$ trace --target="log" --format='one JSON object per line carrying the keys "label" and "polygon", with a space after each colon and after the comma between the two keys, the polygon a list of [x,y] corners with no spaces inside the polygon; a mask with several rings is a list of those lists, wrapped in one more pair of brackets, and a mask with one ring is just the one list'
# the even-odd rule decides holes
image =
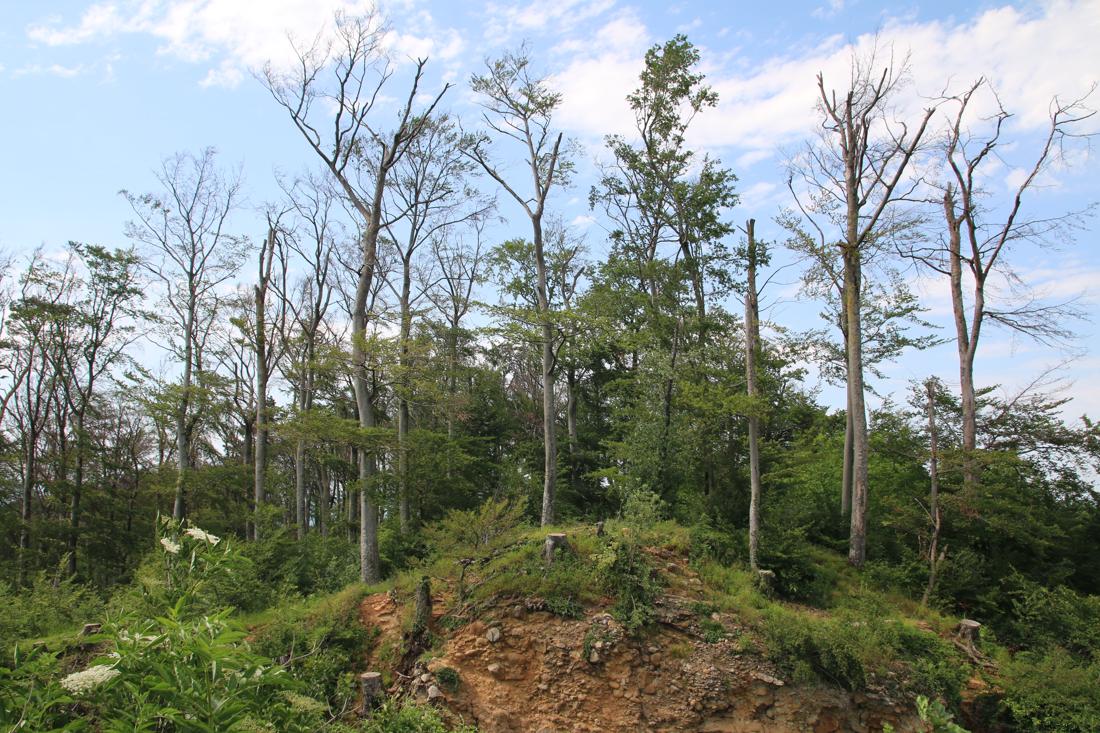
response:
{"label": "log", "polygon": [[543,559],[548,566],[553,563],[556,551],[568,552],[572,550],[567,539],[567,535],[563,533],[552,533],[547,535],[544,545],[543,552]]}
{"label": "log", "polygon": [[365,672],[360,675],[360,682],[363,700],[361,714],[366,715],[381,702],[384,695],[381,673],[375,672]]}

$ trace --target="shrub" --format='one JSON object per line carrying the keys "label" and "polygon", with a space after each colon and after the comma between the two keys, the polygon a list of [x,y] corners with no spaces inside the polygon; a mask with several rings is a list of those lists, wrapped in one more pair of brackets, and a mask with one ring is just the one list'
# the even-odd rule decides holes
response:
{"label": "shrub", "polygon": [[624,532],[622,537],[610,539],[603,551],[597,555],[596,562],[602,587],[616,598],[611,613],[630,633],[634,633],[650,623],[653,616],[655,599],[660,590],[660,584],[655,580],[653,570],[640,544],[632,538],[629,532]]}
{"label": "shrub", "polygon": [[441,716],[439,712],[432,708],[418,705],[408,702],[400,703],[391,701],[374,711],[370,717],[354,729],[345,729],[349,733],[423,733],[446,733],[451,730],[455,733],[476,733],[476,728],[462,725],[455,727],[449,727]]}
{"label": "shrub", "polygon": [[1100,661],[1080,662],[1058,647],[1045,652],[1022,652],[1007,664],[1002,666],[1000,683],[1004,690],[1002,705],[1016,730],[1049,733],[1082,733],[1100,730]]}
{"label": "shrub", "polygon": [[835,573],[815,556],[815,551],[801,530],[767,531],[761,542],[760,563],[762,567],[774,571],[776,576],[776,591],[780,597],[821,607],[826,605],[837,579]]}
{"label": "shrub", "polygon": [[6,657],[17,640],[38,637],[72,628],[86,622],[96,621],[101,617],[104,607],[103,600],[87,587],[78,583],[64,572],[60,565],[54,573],[39,572],[34,578],[30,586],[18,592],[0,581],[0,654]]}

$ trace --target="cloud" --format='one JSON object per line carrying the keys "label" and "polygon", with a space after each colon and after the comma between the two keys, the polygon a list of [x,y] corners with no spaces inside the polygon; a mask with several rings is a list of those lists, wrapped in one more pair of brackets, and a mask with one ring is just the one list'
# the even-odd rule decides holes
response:
{"label": "cloud", "polygon": [[487,2],[483,15],[489,19],[485,28],[485,38],[495,42],[506,42],[515,36],[524,37],[540,31],[556,35],[572,33],[581,24],[594,19],[611,9],[615,4],[615,0],[530,0],[516,3]]}
{"label": "cloud", "polygon": [[[159,41],[158,53],[192,63],[207,63],[210,67],[201,82],[204,86],[236,86],[254,69],[270,61],[277,67],[289,65],[294,59],[292,40],[299,45],[307,45],[332,33],[336,13],[355,15],[368,13],[375,4],[370,0],[265,0],[261,13],[254,4],[237,0],[109,0],[90,6],[74,25],[65,25],[60,18],[54,17],[27,28],[29,40],[51,46],[60,46],[104,42],[124,34],[148,35]],[[419,56],[453,58],[463,49],[463,39],[452,29],[439,29],[427,12],[413,11],[410,2],[399,7],[413,14],[402,25],[417,27],[418,33],[389,32],[386,38],[388,46],[397,61]]]}
{"label": "cloud", "polygon": [[[796,52],[761,60],[734,55],[708,70],[708,82],[720,95],[719,107],[702,114],[693,125],[690,143],[708,148],[728,147],[750,151],[752,163],[768,151],[803,139],[816,129],[816,74],[840,86],[847,77],[851,54],[868,51],[874,44],[899,60],[909,53],[912,78],[901,106],[914,113],[949,86],[953,92],[983,75],[993,83],[1018,130],[1036,130],[1048,124],[1048,106],[1053,96],[1083,94],[1100,76],[1096,63],[1094,39],[1100,35],[1100,3],[1059,1],[1029,9],[1010,7],[992,8],[966,20],[915,22],[908,18],[888,20],[878,34],[864,34],[851,41],[832,35]],[[574,54],[556,77],[564,96],[561,119],[574,133],[595,137],[611,132],[629,133],[634,125],[622,91],[635,88],[650,34],[630,11],[621,11],[618,19],[589,35],[574,38],[561,48]]]}
{"label": "cloud", "polygon": [[11,74],[14,79],[23,76],[50,75],[65,78],[72,78],[78,76],[87,72],[89,68],[83,65],[67,66],[59,64],[42,65],[38,64],[31,64],[13,70]]}

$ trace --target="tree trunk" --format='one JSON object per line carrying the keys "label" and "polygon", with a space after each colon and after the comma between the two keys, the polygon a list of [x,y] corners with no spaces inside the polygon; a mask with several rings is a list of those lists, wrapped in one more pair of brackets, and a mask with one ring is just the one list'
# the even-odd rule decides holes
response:
{"label": "tree trunk", "polygon": [[935,586],[939,561],[938,554],[938,545],[941,526],[941,518],[938,497],[939,490],[938,471],[938,433],[936,421],[935,400],[935,382],[930,378],[926,383],[927,397],[927,412],[930,452],[930,464],[929,468],[930,482],[930,497],[929,512],[932,528],[929,550],[929,576],[927,585],[922,596],[921,605],[926,606]]}
{"label": "tree trunk", "polygon": [[578,464],[579,459],[578,450],[577,405],[577,395],[578,383],[575,366],[570,365],[566,373],[567,381],[567,404],[566,413],[569,459],[569,479],[571,491],[577,492]]}
{"label": "tree trunk", "polygon": [[[847,381],[850,394],[853,438],[852,497],[849,548],[849,563],[857,568],[862,567],[866,559],[866,544],[868,493],[868,432],[865,409],[860,302],[860,251],[852,246],[846,244],[844,252],[844,295],[845,315],[848,327],[847,360]],[[850,223],[855,224],[855,216]]]}
{"label": "tree trunk", "polygon": [[976,276],[972,320],[968,326],[962,287],[961,222],[955,211],[954,191],[950,186],[944,196],[944,211],[948,226],[948,247],[950,274],[950,290],[955,325],[960,379],[960,403],[962,414],[962,438],[964,486],[971,490],[977,485],[977,470],[974,462],[976,447],[977,421],[977,407],[973,373],[980,323],[984,314],[984,279]]}
{"label": "tree trunk", "polygon": [[745,301],[745,358],[747,393],[749,398],[748,441],[750,465],[749,553],[750,568],[756,572],[759,568],[758,560],[761,488],[759,442],[759,418],[756,412],[758,408],[757,366],[759,358],[759,310],[756,285],[757,250],[754,231],[755,221],[750,218],[747,223],[747,279]]}
{"label": "tree trunk", "polygon": [[841,505],[842,519],[850,517],[852,502],[853,444],[853,410],[850,392],[846,389],[846,397],[847,403],[843,463],[842,472]]}
{"label": "tree trunk", "polygon": [[181,387],[182,394],[178,403],[175,418],[177,461],[177,472],[173,513],[173,518],[178,521],[184,519],[185,509],[185,481],[190,468],[190,456],[191,448],[187,420],[190,404],[193,359],[194,305],[192,294],[192,302],[186,325],[184,337],[185,341],[183,372]]}
{"label": "tree trunk", "polygon": [[295,449],[294,465],[295,475],[295,496],[297,539],[303,540],[308,530],[308,520],[306,484],[306,452],[304,439],[297,439]]}
{"label": "tree trunk", "polygon": [[81,515],[81,502],[83,485],[86,442],[84,431],[84,407],[75,415],[75,420],[77,460],[75,470],[73,490],[70,505],[70,523],[68,541],[68,555],[67,568],[69,576],[75,576],[77,571],[77,553]]}
{"label": "tree trunk", "polygon": [[556,480],[556,406],[554,368],[555,364],[554,345],[554,329],[551,321],[542,226],[539,218],[533,218],[533,225],[537,272],[537,288],[540,316],[542,323],[542,368],[543,402],[544,466],[544,477],[541,526],[553,525],[555,518]]}
{"label": "tree trunk", "polygon": [[406,257],[403,262],[403,276],[400,300],[399,366],[401,383],[398,390],[398,454],[399,518],[401,531],[406,533],[411,527],[411,501],[408,474],[408,460],[409,402],[408,398],[409,380],[409,340],[411,332],[411,309],[410,305],[411,285],[410,258]]}

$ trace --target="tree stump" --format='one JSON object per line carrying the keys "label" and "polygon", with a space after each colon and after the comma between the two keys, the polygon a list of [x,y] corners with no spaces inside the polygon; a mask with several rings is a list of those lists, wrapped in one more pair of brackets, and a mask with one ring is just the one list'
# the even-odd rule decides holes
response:
{"label": "tree stump", "polygon": [[458,600],[459,606],[465,602],[466,589],[465,584],[465,576],[467,569],[475,561],[471,558],[464,558],[457,561],[461,568],[458,580]]}
{"label": "tree stump", "polygon": [[365,672],[360,675],[360,682],[363,699],[361,714],[366,715],[375,707],[379,704],[382,699],[384,694],[381,674],[377,672]]}
{"label": "tree stump", "polygon": [[596,537],[602,537],[606,535],[605,528],[605,523],[602,521],[598,521],[596,524]]}
{"label": "tree stump", "polygon": [[756,586],[759,592],[766,597],[771,598],[775,596],[777,585],[777,577],[773,570],[757,570],[756,579]]}
{"label": "tree stump", "polygon": [[957,639],[972,647],[979,639],[980,629],[982,625],[981,623],[971,619],[961,619],[955,631]]}
{"label": "tree stump", "polygon": [[100,623],[86,623],[82,629],[82,635],[87,636],[96,634],[100,633],[102,627]]}
{"label": "tree stump", "polygon": [[543,552],[543,559],[548,566],[553,563],[556,551],[560,549],[563,553],[571,550],[566,534],[562,533],[552,533],[547,535],[544,545]]}
{"label": "tree stump", "polygon": [[428,629],[432,614],[432,604],[430,588],[430,581],[428,576],[423,576],[418,584],[415,599],[414,619],[412,631],[413,638],[420,638]]}

